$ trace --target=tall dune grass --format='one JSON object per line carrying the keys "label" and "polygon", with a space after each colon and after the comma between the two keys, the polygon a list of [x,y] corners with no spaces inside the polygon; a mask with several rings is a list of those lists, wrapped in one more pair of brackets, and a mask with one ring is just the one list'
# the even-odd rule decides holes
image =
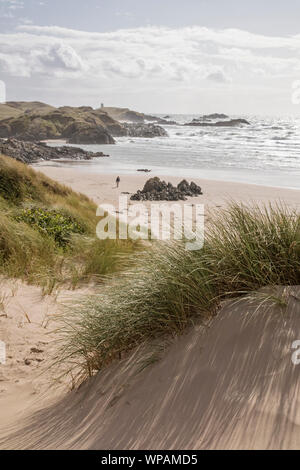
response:
{"label": "tall dune grass", "polygon": [[41,285],[48,294],[56,285],[63,284],[74,288],[80,281],[99,280],[104,276],[120,270],[125,264],[124,256],[133,253],[138,247],[138,243],[130,240],[99,240],[96,236],[96,226],[100,219],[96,215],[96,204],[84,195],[75,192],[63,185],[57,183],[44,175],[9,157],[0,156],[0,274],[12,277],[18,277],[28,282]]}
{"label": "tall dune grass", "polygon": [[115,279],[98,294],[86,299],[67,313],[63,329],[65,345],[62,352],[62,357],[79,367],[81,378],[90,375],[121,354],[150,339],[169,334],[179,333],[194,319],[212,314],[219,306],[222,300],[242,295],[265,286],[280,285],[294,285],[300,283],[300,218],[298,214],[283,207],[249,208],[233,204],[216,216],[207,229],[204,249],[197,251],[186,251],[184,245],[178,242],[157,243],[150,252],[139,254],[135,268],[128,271],[119,278]]}

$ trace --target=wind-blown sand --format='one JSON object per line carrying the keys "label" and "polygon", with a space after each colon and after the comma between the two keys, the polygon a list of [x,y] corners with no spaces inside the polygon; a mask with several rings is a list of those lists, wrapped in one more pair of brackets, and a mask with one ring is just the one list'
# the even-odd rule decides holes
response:
{"label": "wind-blown sand", "polygon": [[56,368],[49,368],[57,351],[57,347],[55,330],[57,317],[60,313],[63,305],[67,304],[76,295],[86,294],[87,289],[79,288],[76,292],[61,290],[57,293],[52,295],[44,295],[41,288],[24,284],[19,280],[11,280],[0,278],[1,301],[0,322],[0,340],[6,343],[6,364],[0,364],[0,426],[6,426],[15,416],[19,419],[40,405],[41,398],[46,399],[44,395],[52,384],[57,384],[51,390],[52,399],[62,391],[66,389],[67,384],[62,380],[57,381],[58,372]]}
{"label": "wind-blown sand", "polygon": [[[55,334],[50,333],[49,318],[60,311],[60,301],[71,295],[63,292],[57,300],[54,296],[42,297],[40,289],[25,285],[20,282],[2,281],[1,289],[3,308],[0,314],[0,339],[7,343],[7,365],[0,365],[0,448],[78,448],[82,449],[123,448],[181,449],[216,448],[300,448],[299,376],[300,366],[293,365],[291,343],[300,338],[300,288],[290,289],[287,311],[274,309],[267,312],[257,311],[245,301],[224,308],[207,327],[199,325],[176,340],[160,361],[137,375],[131,360],[113,365],[80,388],[77,392],[68,393],[54,388],[45,393],[53,377],[50,373],[38,374],[45,369],[55,353]],[[118,196],[123,192],[131,193],[139,189],[152,174],[121,176],[120,189],[115,188],[115,175],[92,174],[75,169],[45,166],[35,166],[48,176],[87,195],[98,203],[118,204]],[[294,190],[194,179],[202,187],[204,195],[186,202],[205,204],[206,208],[223,207],[231,199],[249,204],[256,203],[281,202],[300,210],[300,191]],[[181,178],[163,177],[174,184]]]}
{"label": "wind-blown sand", "polygon": [[300,287],[286,289],[287,307],[257,308],[257,302],[251,304],[247,299],[228,304],[205,326],[197,326],[175,340],[161,360],[137,373],[141,366],[139,354],[135,354],[125,361],[114,364],[81,387],[50,407],[39,412],[26,421],[23,429],[12,434],[2,447],[45,449],[255,449],[297,449],[300,445],[300,405],[299,401],[300,383],[299,376],[300,366],[292,363],[292,343],[299,337],[300,317]]}

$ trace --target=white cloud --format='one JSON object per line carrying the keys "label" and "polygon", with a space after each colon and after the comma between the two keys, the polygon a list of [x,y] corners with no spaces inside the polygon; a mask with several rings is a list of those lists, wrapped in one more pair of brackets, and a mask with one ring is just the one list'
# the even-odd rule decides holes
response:
{"label": "white cloud", "polygon": [[48,48],[45,55],[43,54],[38,56],[41,64],[45,64],[48,68],[63,69],[73,71],[83,71],[85,67],[83,62],[81,58],[74,49],[70,45],[63,43],[55,43]]}
{"label": "white cloud", "polygon": [[286,86],[286,80],[294,80],[300,74],[300,35],[289,37],[270,37],[233,29],[217,30],[197,26],[174,29],[163,27],[150,27],[122,30],[106,33],[96,33],[72,30],[55,26],[44,27],[32,25],[22,25],[14,33],[0,34],[0,65],[3,72],[16,76],[31,77],[35,81],[41,76],[45,82],[54,78],[60,78],[58,94],[63,95],[63,87],[67,85],[61,81],[76,79],[76,84],[81,83],[82,90],[104,90],[121,89],[125,92],[132,89],[136,93],[156,90],[168,94],[172,91],[187,89],[196,94],[209,83],[218,87],[235,87],[240,94],[242,89],[254,87],[256,91],[260,88],[262,93],[273,84],[274,90]]}

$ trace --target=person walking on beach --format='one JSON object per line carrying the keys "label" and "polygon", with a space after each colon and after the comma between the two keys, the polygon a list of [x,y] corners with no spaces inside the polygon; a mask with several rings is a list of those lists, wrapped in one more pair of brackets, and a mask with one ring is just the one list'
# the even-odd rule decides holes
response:
{"label": "person walking on beach", "polygon": [[119,175],[116,179],[116,183],[117,189],[119,187],[120,179]]}

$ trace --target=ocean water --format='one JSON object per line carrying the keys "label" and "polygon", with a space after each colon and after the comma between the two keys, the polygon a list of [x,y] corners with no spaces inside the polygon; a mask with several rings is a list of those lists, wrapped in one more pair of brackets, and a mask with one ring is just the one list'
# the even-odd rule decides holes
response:
{"label": "ocean water", "polygon": [[250,126],[232,127],[197,127],[183,126],[182,124],[200,116],[198,115],[169,115],[171,120],[175,120],[179,125],[164,126],[170,137],[148,138],[130,138],[126,137],[116,138],[116,145],[81,145],[84,149],[92,151],[102,151],[110,155],[110,158],[101,158],[96,160],[83,162],[45,163],[66,166],[70,166],[89,172],[124,174],[136,174],[138,168],[146,168],[151,169],[151,175],[168,175],[250,183],[262,185],[300,189],[300,118],[284,117],[279,118],[273,117],[241,116],[250,122]]}

